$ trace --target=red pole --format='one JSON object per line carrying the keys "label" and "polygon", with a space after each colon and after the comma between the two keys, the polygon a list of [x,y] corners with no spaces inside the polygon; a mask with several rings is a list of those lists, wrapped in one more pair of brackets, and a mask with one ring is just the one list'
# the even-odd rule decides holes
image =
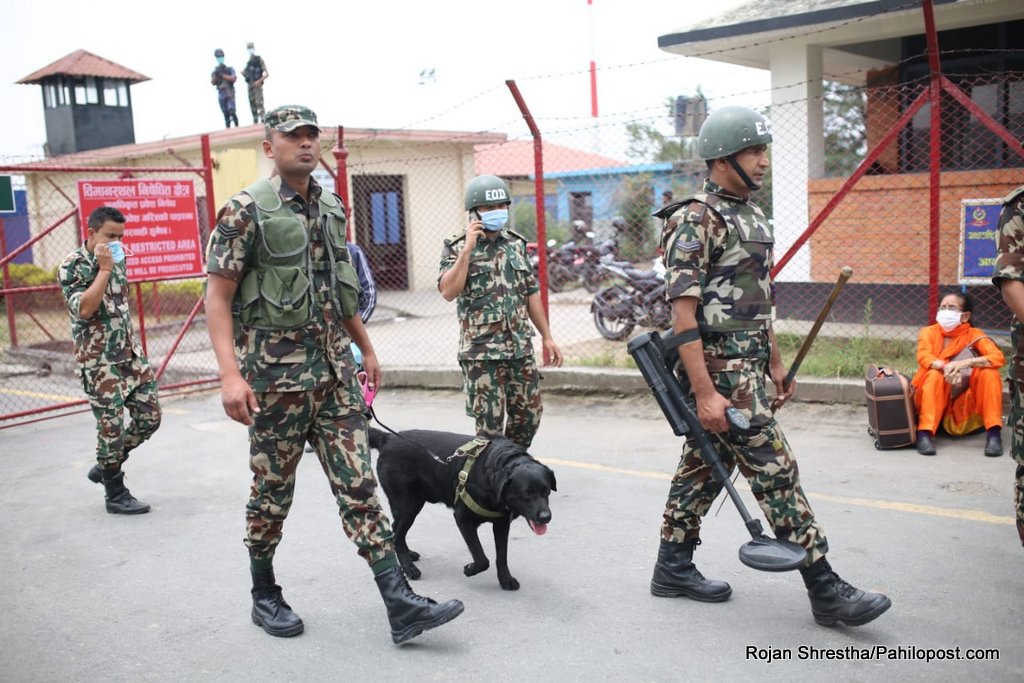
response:
{"label": "red pole", "polygon": [[[541,134],[514,80],[506,80],[506,84],[510,91],[528,126],[534,141],[535,191],[540,289],[541,301],[545,316],[550,321],[548,299],[546,233],[546,227],[544,197],[543,152]],[[550,362],[549,354],[544,350],[544,365]]]}
{"label": "red pole", "polygon": [[[8,264],[6,239],[4,221],[0,217],[0,263],[2,263],[2,273],[4,290],[11,290],[11,284]],[[4,298],[9,329],[10,345],[13,348],[18,346],[16,331],[16,324],[13,301],[13,293],[7,293]]]}
{"label": "red pole", "polygon": [[335,183],[335,191],[342,199],[348,220],[346,237],[347,241],[352,241],[351,210],[351,205],[349,199],[347,164],[348,151],[344,144],[344,126],[337,126],[337,143],[331,151],[336,160]]}
{"label": "red pole", "polygon": [[161,310],[158,286],[158,282],[153,282],[151,291],[154,304],[154,312],[158,325],[161,321]]}
{"label": "red pole", "polygon": [[158,382],[164,373],[169,362],[188,330],[191,326],[200,309],[204,304],[204,297],[200,296],[183,325],[156,373],[156,378]]}
{"label": "red pole", "polygon": [[590,74],[591,102],[591,116],[597,118],[598,114],[597,82],[596,65],[594,50],[593,2],[593,0],[587,0],[590,30],[590,37],[591,57],[589,66]]}
{"label": "red pole", "polygon": [[931,107],[930,114],[930,153],[929,166],[930,212],[929,226],[930,230],[929,261],[929,315],[928,320],[934,319],[938,304],[940,241],[940,184],[941,162],[941,76],[936,28],[934,21],[932,0],[924,0],[922,7],[925,23],[930,72],[929,94]]}
{"label": "red pole", "polygon": [[213,163],[208,134],[202,134],[201,139],[202,161],[203,166],[202,171],[206,195],[205,200],[208,216],[207,224],[211,233],[216,228],[216,208],[214,196],[213,178],[212,174],[213,170]]}

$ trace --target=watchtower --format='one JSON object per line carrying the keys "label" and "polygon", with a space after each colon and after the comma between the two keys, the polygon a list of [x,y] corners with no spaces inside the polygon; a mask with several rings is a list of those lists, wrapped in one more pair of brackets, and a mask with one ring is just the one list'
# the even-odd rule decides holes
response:
{"label": "watchtower", "polygon": [[84,50],[78,50],[17,81],[20,84],[39,84],[42,88],[47,138],[46,156],[54,156],[135,142],[130,89],[132,84],[150,79],[146,76]]}

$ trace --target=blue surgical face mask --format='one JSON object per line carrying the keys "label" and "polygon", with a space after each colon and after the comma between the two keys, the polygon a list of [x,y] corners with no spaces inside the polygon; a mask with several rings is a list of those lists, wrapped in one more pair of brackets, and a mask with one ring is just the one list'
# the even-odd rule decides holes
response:
{"label": "blue surgical face mask", "polygon": [[506,225],[508,221],[508,209],[496,209],[494,210],[479,212],[480,218],[483,224],[484,230],[494,232],[502,230]]}
{"label": "blue surgical face mask", "polygon": [[225,59],[224,57],[216,57],[216,62],[217,60],[218,65],[224,65]]}

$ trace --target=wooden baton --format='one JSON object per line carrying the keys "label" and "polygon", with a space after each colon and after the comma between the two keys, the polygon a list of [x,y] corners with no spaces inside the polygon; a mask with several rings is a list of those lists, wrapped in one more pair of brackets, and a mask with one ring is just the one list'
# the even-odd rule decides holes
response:
{"label": "wooden baton", "polygon": [[[827,300],[818,315],[809,333],[803,342],[784,380],[784,391],[789,389],[802,363],[843,287],[852,275],[853,269],[849,266],[844,266]],[[773,404],[773,409],[778,406],[777,399]]]}

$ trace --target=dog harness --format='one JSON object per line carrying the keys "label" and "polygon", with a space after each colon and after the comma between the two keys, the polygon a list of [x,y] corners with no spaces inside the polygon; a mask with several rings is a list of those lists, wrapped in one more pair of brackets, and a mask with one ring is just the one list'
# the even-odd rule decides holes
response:
{"label": "dog harness", "polygon": [[462,501],[471,511],[480,516],[492,518],[500,518],[506,516],[504,513],[487,510],[481,506],[474,500],[466,489],[469,474],[476,460],[490,444],[490,440],[482,437],[475,437],[474,439],[461,446],[453,453],[451,457],[465,456],[465,461],[462,469],[458,474],[455,491],[455,498]]}

